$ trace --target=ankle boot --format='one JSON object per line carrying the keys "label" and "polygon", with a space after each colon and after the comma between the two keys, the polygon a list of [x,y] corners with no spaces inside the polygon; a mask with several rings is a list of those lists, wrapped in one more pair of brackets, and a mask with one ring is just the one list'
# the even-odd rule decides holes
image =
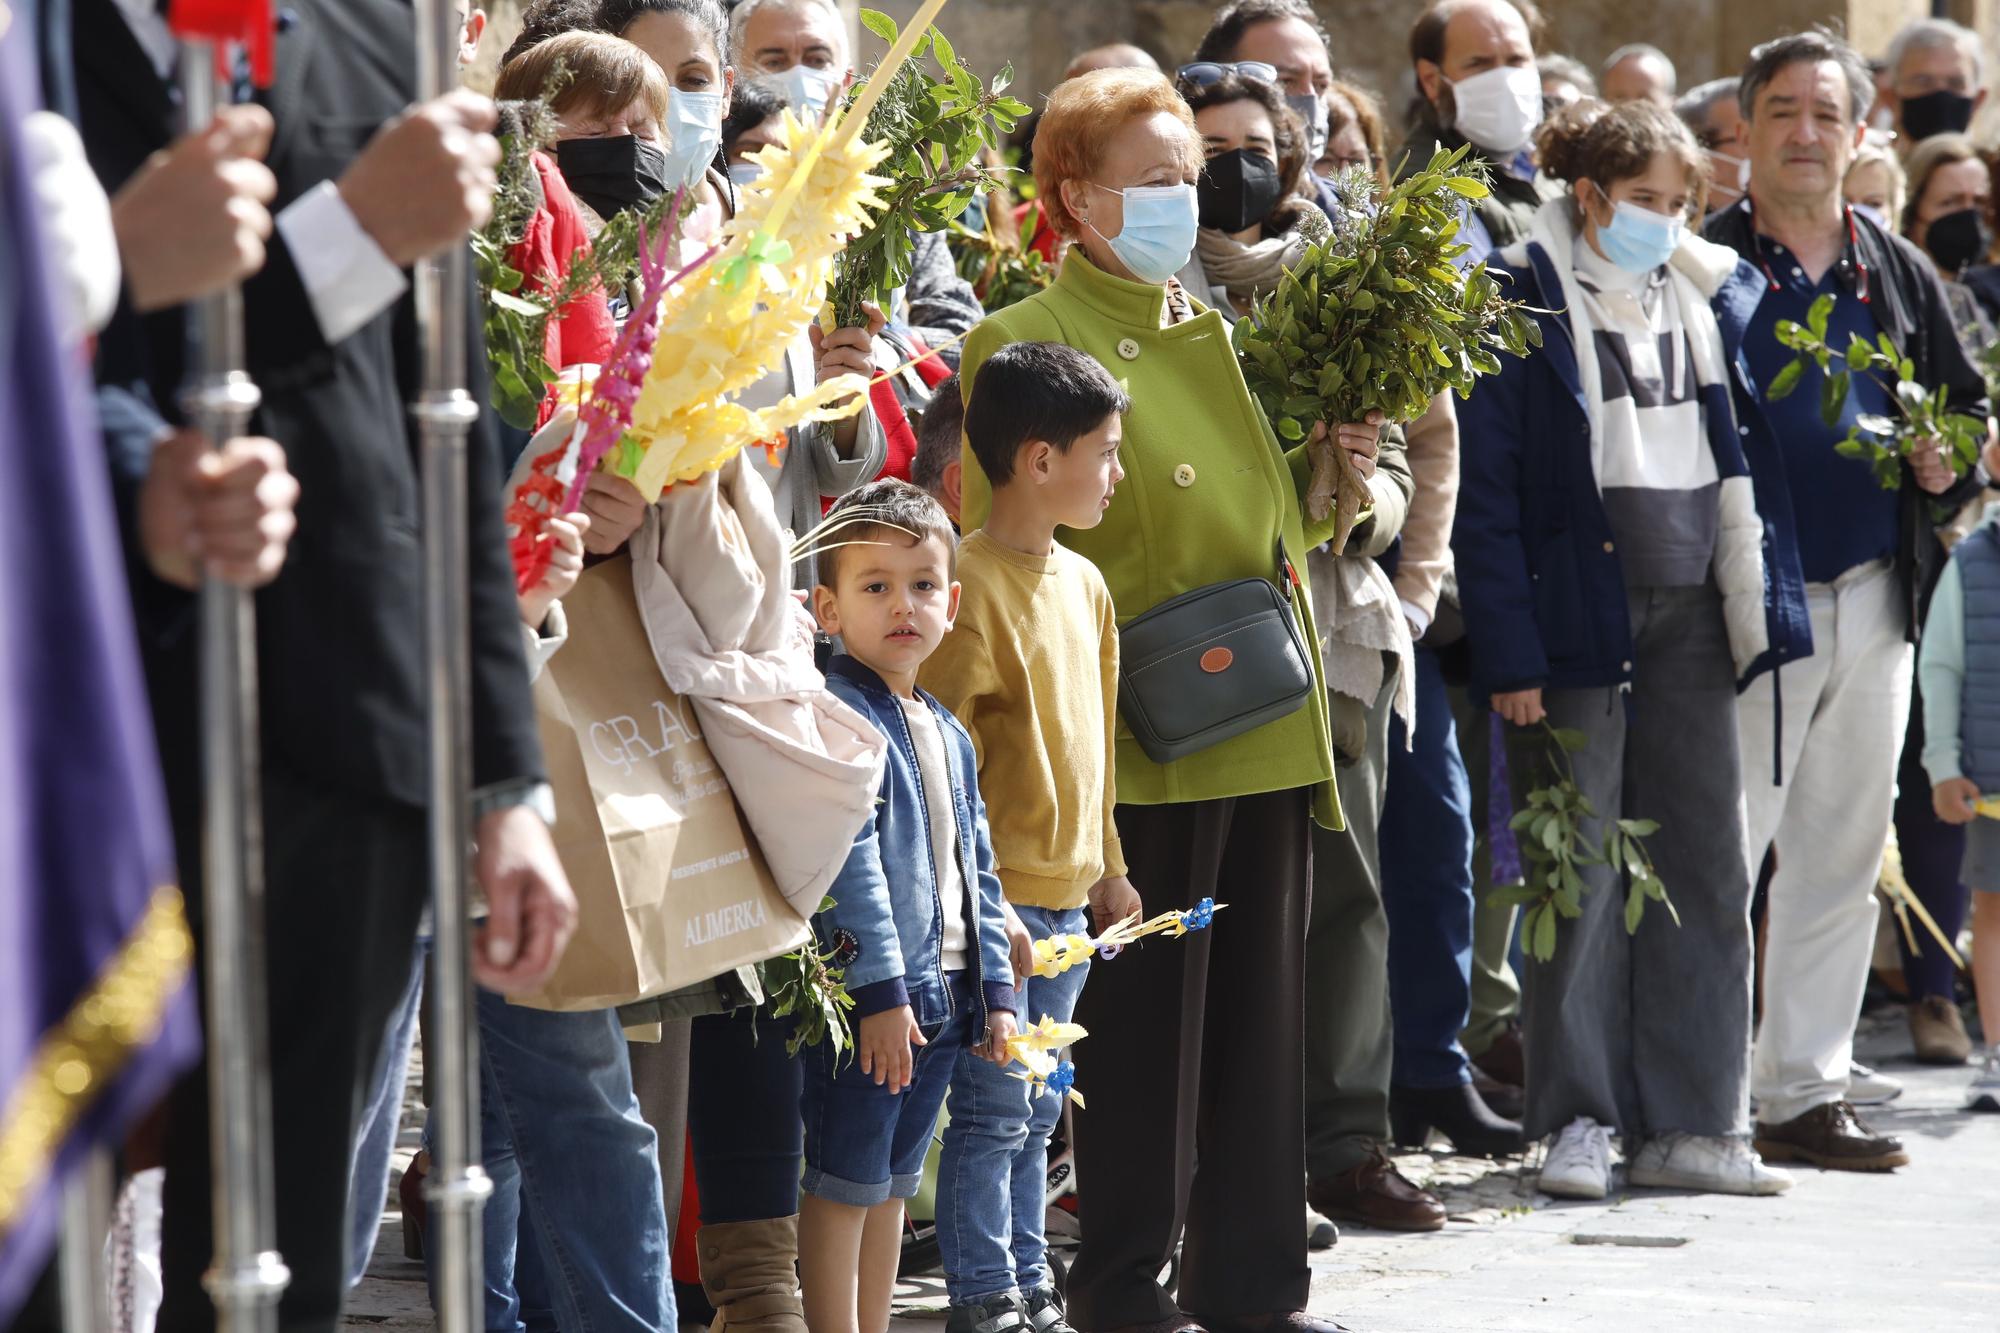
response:
{"label": "ankle boot", "polygon": [[427,1222],[427,1203],[423,1191],[429,1165],[428,1152],[421,1150],[415,1154],[398,1183],[398,1195],[402,1213],[402,1243],[405,1258],[420,1261],[424,1259]]}
{"label": "ankle boot", "polygon": [[1442,1089],[1392,1088],[1390,1102],[1394,1139],[1400,1147],[1421,1148],[1434,1128],[1449,1139],[1456,1153],[1471,1156],[1497,1156],[1522,1152],[1525,1146],[1521,1124],[1500,1118],[1490,1110],[1470,1083]]}
{"label": "ankle boot", "polygon": [[717,1312],[710,1333],[758,1330],[762,1333],[807,1333],[797,1275],[798,1217],[794,1216],[737,1223],[703,1225],[698,1232],[697,1243],[703,1289]]}

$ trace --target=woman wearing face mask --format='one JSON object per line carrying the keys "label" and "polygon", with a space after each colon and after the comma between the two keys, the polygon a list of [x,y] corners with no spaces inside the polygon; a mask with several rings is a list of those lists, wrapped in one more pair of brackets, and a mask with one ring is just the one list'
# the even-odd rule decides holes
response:
{"label": "woman wearing face mask", "polygon": [[1907,159],[1909,193],[1901,218],[1903,235],[1928,255],[1944,283],[1956,330],[1968,356],[1975,359],[1995,341],[1994,322],[1964,278],[1967,269],[1988,260],[1992,239],[1987,220],[1992,194],[1990,169],[1966,135],[1942,132],[1920,141]]}
{"label": "woman wearing face mask", "polygon": [[[1275,721],[1164,763],[1156,760],[1120,725],[1117,822],[1148,910],[1188,910],[1204,897],[1231,904],[1217,926],[1170,947],[1129,950],[1086,987],[1077,1016],[1101,1044],[1090,1059],[1091,1119],[1079,1128],[1079,1170],[1093,1180],[1089,1225],[1069,1283],[1071,1319],[1081,1329],[1206,1327],[1224,1333],[1332,1327],[1306,1315],[1301,1027],[1305,914],[1311,819],[1334,820],[1333,767],[1316,653],[1304,653],[1310,684]],[[980,366],[998,347],[1020,340],[1058,341],[1089,353],[1130,385],[1121,456],[1128,477],[1097,530],[1064,533],[1064,543],[1096,562],[1110,588],[1121,626],[1176,596],[1227,580],[1265,578],[1283,587],[1306,644],[1317,643],[1303,571],[1308,550],[1335,535],[1336,519],[1310,520],[1302,500],[1310,470],[1305,447],[1284,450],[1246,390],[1222,317],[1199,306],[1176,278],[1195,250],[1202,144],[1191,114],[1162,75],[1112,68],[1068,80],[1051,95],[1037,137],[1035,179],[1054,226],[1073,242],[1052,287],[987,318],[966,342],[961,387],[973,393]],[[992,494],[975,458],[965,456],[961,515],[968,531],[984,522]],[[1378,429],[1373,424],[1335,429],[1363,477],[1373,474]],[[1175,1251],[1179,1218],[1187,1235],[1178,1306],[1155,1280]],[[1235,687],[1220,678],[1198,698],[1212,702]],[[1190,1188],[1199,1125],[1202,1188]],[[1226,677],[1230,663],[1219,654],[1209,670]]]}
{"label": "woman wearing face mask", "polygon": [[1901,161],[1894,152],[1892,140],[1880,132],[1869,130],[1851,162],[1842,185],[1845,201],[1885,230],[1895,231],[1897,218],[1901,216],[1906,192],[1906,178]]}
{"label": "woman wearing face mask", "polygon": [[1184,72],[1178,86],[1193,113],[1204,144],[1205,165],[1197,186],[1198,222],[1194,256],[1180,272],[1179,281],[1198,300],[1221,311],[1229,322],[1249,313],[1253,301],[1275,290],[1283,273],[1297,264],[1308,246],[1330,235],[1330,226],[1308,192],[1306,146],[1300,124],[1274,85],[1251,80],[1231,71],[1198,83]]}
{"label": "woman wearing face mask", "polygon": [[672,189],[662,127],[669,114],[668,84],[659,66],[634,46],[603,33],[571,31],[554,36],[512,58],[500,71],[494,93],[502,101],[524,101],[541,97],[563,70],[567,77],[550,102],[558,125],[551,153],[571,193],[582,203],[593,236],[608,218],[624,210],[644,207]]}
{"label": "woman wearing face mask", "polygon": [[1750,873],[1741,842],[1736,680],[1769,646],[1760,523],[1731,411],[1727,356],[1708,299],[1742,261],[1691,233],[1708,173],[1703,153],[1677,117],[1649,103],[1584,103],[1560,113],[1537,137],[1542,169],[1571,190],[1542,208],[1533,237],[1501,252],[1502,282],[1540,314],[1545,351],[1506,362],[1463,406],[1463,480],[1453,538],[1476,690],[1509,724],[1510,765],[1521,793],[1551,781],[1544,722],[1584,732],[1588,744],[1571,758],[1579,786],[1603,819],[1585,821],[1585,837],[1602,844],[1605,818],[1657,819],[1647,846],[1678,910],[1678,927],[1657,902],[1628,936],[1624,875],[1590,867],[1580,917],[1560,920],[1553,961],[1527,965],[1524,1044],[1539,1055],[1528,1065],[1523,1130],[1552,1140],[1539,1188],[1562,1197],[1603,1198],[1610,1186],[1609,1135],[1621,1132],[1631,1185],[1762,1195],[1783,1191],[1790,1178],[1763,1165],[1745,1137],[1751,1007]]}

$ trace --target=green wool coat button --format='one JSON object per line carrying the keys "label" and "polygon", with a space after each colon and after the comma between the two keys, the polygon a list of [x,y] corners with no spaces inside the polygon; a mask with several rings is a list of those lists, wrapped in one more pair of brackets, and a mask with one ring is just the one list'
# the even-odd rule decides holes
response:
{"label": "green wool coat button", "polygon": [[1183,463],[1176,468],[1174,474],[1174,480],[1177,485],[1183,488],[1191,487],[1196,481],[1196,471],[1191,465]]}
{"label": "green wool coat button", "polygon": [[1116,349],[1120,358],[1129,361],[1138,359],[1140,352],[1140,347],[1136,340],[1128,337],[1120,340]]}

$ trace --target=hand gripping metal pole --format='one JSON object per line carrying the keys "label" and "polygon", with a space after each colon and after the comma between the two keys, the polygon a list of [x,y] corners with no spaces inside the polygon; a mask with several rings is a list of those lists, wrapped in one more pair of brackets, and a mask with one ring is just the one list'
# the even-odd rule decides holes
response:
{"label": "hand gripping metal pole", "polygon": [[[470,758],[467,470],[467,434],[479,411],[466,390],[468,249],[462,242],[417,266],[417,331],[424,359],[422,392],[414,411],[421,437],[424,541],[424,640],[428,691],[430,843],[433,930],[432,1165],[427,1180],[431,1242],[437,1246],[437,1312],[441,1333],[474,1333],[483,1326],[482,1207],[492,1187],[481,1166],[477,1029],[469,967],[468,882],[470,839]],[[418,100],[430,101],[456,84],[460,20],[451,0],[421,0],[416,4]]]}
{"label": "hand gripping metal pole", "polygon": [[[254,608],[250,592],[204,575],[199,602],[204,788],[203,907],[215,1258],[203,1281],[217,1310],[220,1333],[268,1333],[276,1328],[276,1305],[291,1276],[275,1248],[264,917],[264,864]],[[261,395],[245,373],[241,292],[233,286],[191,307],[200,360],[182,399],[185,412],[217,448],[245,434]],[[220,103],[214,46],[207,41],[185,41],[180,53],[180,81],[188,129],[207,126]]]}

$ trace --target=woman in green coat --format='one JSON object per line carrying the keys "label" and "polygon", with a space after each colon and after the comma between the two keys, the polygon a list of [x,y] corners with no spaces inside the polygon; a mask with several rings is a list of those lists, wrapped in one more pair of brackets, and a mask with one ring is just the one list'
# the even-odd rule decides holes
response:
{"label": "woman in green coat", "polygon": [[[1301,579],[1309,549],[1336,536],[1336,519],[1309,520],[1303,500],[1310,472],[1305,446],[1284,451],[1245,386],[1220,315],[1193,302],[1174,278],[1193,248],[1202,144],[1191,113],[1160,74],[1118,68],[1071,79],[1052,95],[1038,131],[1034,168],[1040,197],[1057,231],[1073,242],[1054,286],[985,320],[966,341],[961,373],[968,400],[981,365],[1000,345],[1023,340],[1057,341],[1090,353],[1126,384],[1132,397],[1120,458],[1128,476],[1098,529],[1064,533],[1065,544],[1096,562],[1112,592],[1120,625],[1180,594],[1228,580],[1259,576],[1288,586],[1315,680],[1301,708],[1246,733],[1165,764],[1150,759],[1121,720],[1116,758],[1119,832],[1148,911],[1187,910],[1205,896],[1229,905],[1212,930],[1126,952],[1087,985],[1076,1017],[1092,1034],[1081,1077],[1092,1101],[1078,1128],[1079,1175],[1086,1179],[1082,1248],[1068,1285],[1072,1318],[1083,1329],[1325,1330],[1335,1326],[1307,1316],[1301,1068],[1303,942],[1308,910],[1311,820],[1340,825],[1310,597]],[[963,461],[963,526],[979,527],[991,501],[986,479],[968,450]],[[1339,426],[1336,438],[1364,477],[1373,472],[1377,427]],[[1178,1304],[1155,1282],[1186,1229]]]}

